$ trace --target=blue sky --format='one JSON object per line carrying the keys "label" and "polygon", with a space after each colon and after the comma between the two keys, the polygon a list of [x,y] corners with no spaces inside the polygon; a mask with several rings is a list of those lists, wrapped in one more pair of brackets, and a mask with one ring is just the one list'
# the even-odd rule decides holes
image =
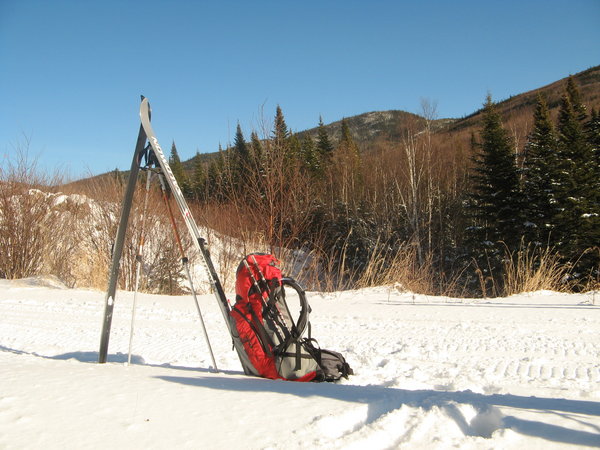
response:
{"label": "blue sky", "polygon": [[74,178],[129,167],[139,126],[139,94],[147,96],[152,104],[154,130],[166,151],[174,139],[183,160],[199,152],[211,152],[232,142],[238,120],[247,138],[254,128],[261,134],[264,122],[272,121],[277,104],[281,106],[289,127],[297,131],[316,126],[321,115],[326,123],[368,111],[398,109],[419,113],[421,98],[436,102],[438,117],[460,117],[479,109],[489,91],[496,101],[541,86],[600,63],[600,0],[481,1],[232,1],[0,0],[0,156],[9,157],[29,139],[29,153],[47,171],[64,170]]}

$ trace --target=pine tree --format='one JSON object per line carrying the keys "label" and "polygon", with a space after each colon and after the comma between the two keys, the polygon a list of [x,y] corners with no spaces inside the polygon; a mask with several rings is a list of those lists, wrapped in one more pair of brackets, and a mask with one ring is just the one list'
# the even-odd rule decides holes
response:
{"label": "pine tree", "polygon": [[[594,186],[594,190],[596,194],[595,205],[596,214],[600,214],[600,111],[592,110],[590,119],[586,126],[587,139],[592,151],[593,157],[594,176],[595,180]],[[594,242],[598,243],[599,239],[600,239],[596,233],[596,237],[592,236],[593,241],[591,245],[595,245]],[[598,219],[594,222],[600,227],[598,223]]]}
{"label": "pine tree", "polygon": [[232,159],[231,152],[223,150],[222,146],[219,143],[219,146],[217,162],[219,170],[219,201],[225,201],[232,192],[233,187],[232,172]]}
{"label": "pine tree", "polygon": [[291,133],[287,126],[281,107],[277,105],[273,128],[271,136],[272,138],[266,149],[269,155],[266,155],[268,159],[263,162],[270,166],[276,161],[280,161],[287,167],[293,159],[290,146],[291,142]]}
{"label": "pine tree", "polygon": [[169,165],[181,190],[184,195],[189,196],[190,192],[190,185],[188,177],[184,169],[179,156],[176,145],[174,140],[172,143],[171,151],[169,159]]}
{"label": "pine tree", "polygon": [[204,165],[201,160],[200,152],[197,152],[194,159],[194,169],[192,183],[192,190],[196,199],[202,201],[206,200],[206,188],[207,176],[205,172]]}
{"label": "pine tree", "polygon": [[572,75],[567,79],[566,94],[572,106],[578,120],[582,123],[586,122],[587,117],[587,113],[586,108],[583,102],[581,94]]}
{"label": "pine tree", "polygon": [[[572,103],[573,94],[567,89],[561,100],[558,123],[559,139],[559,163],[561,178],[557,184],[557,205],[559,209],[557,230],[558,246],[563,255],[568,258],[579,258],[586,249],[600,245],[600,212],[599,208],[600,196],[597,179],[598,175],[597,166],[593,163],[595,156],[585,131],[581,114],[582,108]],[[598,264],[598,257],[588,254],[579,260],[579,267],[586,272],[593,269],[593,266]]]}
{"label": "pine tree", "polygon": [[250,152],[242,132],[240,124],[238,123],[234,140],[232,160],[232,182],[236,190],[241,189],[242,181],[247,174],[250,167]]}
{"label": "pine tree", "polygon": [[305,133],[301,142],[301,152],[302,166],[305,171],[314,176],[318,176],[322,174],[318,156],[315,144],[309,133]]}
{"label": "pine tree", "polygon": [[343,119],[341,125],[341,137],[338,145],[334,152],[334,158],[335,172],[337,172],[337,182],[339,190],[342,194],[346,203],[354,202],[359,196],[359,190],[362,186],[361,161],[359,150],[352,137],[347,121]]}
{"label": "pine tree", "polygon": [[352,160],[353,164],[360,165],[360,153],[358,147],[353,138],[349,127],[347,122],[344,117],[341,124],[341,136],[340,143],[338,147],[339,148],[344,150]]}
{"label": "pine tree", "polygon": [[483,125],[478,154],[474,157],[475,166],[470,175],[472,190],[468,207],[472,225],[469,229],[469,244],[473,256],[486,279],[496,278],[495,286],[499,285],[503,258],[506,247],[510,253],[517,250],[520,244],[522,229],[521,209],[522,205],[518,174],[510,136],[502,126],[500,115],[488,94],[483,113]]}
{"label": "pine tree", "polygon": [[330,140],[326,129],[321,116],[319,118],[317,141],[317,154],[318,154],[321,167],[323,169],[328,166],[331,161],[334,149],[334,147]]}
{"label": "pine tree", "polygon": [[[585,129],[587,136],[588,143],[591,145],[594,156],[595,163],[597,167],[600,167],[600,111],[596,111],[595,109],[592,109],[589,121],[586,124]],[[600,176],[598,181],[600,182]]]}
{"label": "pine tree", "polygon": [[218,200],[219,196],[220,174],[218,159],[214,159],[209,162],[208,166],[207,177],[207,185],[206,193],[207,191],[207,196],[206,200],[210,200],[213,201]]}
{"label": "pine tree", "polygon": [[558,172],[558,139],[550,115],[546,101],[539,95],[534,115],[533,129],[529,135],[525,149],[524,174],[523,188],[524,192],[524,217],[526,221],[526,237],[528,242],[537,242],[542,245],[552,245],[554,236],[553,231],[556,227],[556,218],[557,214],[555,189],[560,176]]}
{"label": "pine tree", "polygon": [[207,191],[209,199],[217,202],[221,202],[226,198],[227,188],[228,187],[227,180],[228,176],[227,175],[226,160],[221,146],[219,143],[219,149],[217,157],[215,158],[209,163],[207,177]]}
{"label": "pine tree", "polygon": [[302,160],[302,147],[301,142],[296,134],[291,133],[289,138],[288,145],[288,151],[286,155],[286,164],[294,164]]}
{"label": "pine tree", "polygon": [[251,134],[250,149],[251,147],[251,164],[253,168],[255,174],[263,173],[263,146],[256,132],[254,130]]}
{"label": "pine tree", "polygon": [[298,139],[287,126],[281,108],[277,106],[272,135],[272,139],[268,148],[271,160],[266,163],[272,167],[281,164],[284,171],[287,175],[291,175],[296,167],[298,160],[298,156],[300,152],[300,143]]}
{"label": "pine tree", "polygon": [[248,147],[243,135],[240,124],[238,123],[234,140],[234,150],[237,158],[243,165],[247,164],[249,160],[250,154]]}
{"label": "pine tree", "polygon": [[276,146],[282,146],[286,142],[290,135],[285,119],[280,106],[278,105],[276,108],[276,114],[274,122],[274,128],[272,137],[274,141]]}

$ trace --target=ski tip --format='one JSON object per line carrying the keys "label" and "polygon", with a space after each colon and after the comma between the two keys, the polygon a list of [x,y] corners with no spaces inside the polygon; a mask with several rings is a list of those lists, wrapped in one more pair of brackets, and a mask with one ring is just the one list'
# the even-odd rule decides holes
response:
{"label": "ski tip", "polygon": [[144,117],[147,115],[149,120],[151,116],[151,108],[148,99],[142,95],[141,96],[140,113],[140,117]]}
{"label": "ski tip", "polygon": [[143,101],[142,102],[147,98],[143,95],[140,95],[141,100],[139,101]]}

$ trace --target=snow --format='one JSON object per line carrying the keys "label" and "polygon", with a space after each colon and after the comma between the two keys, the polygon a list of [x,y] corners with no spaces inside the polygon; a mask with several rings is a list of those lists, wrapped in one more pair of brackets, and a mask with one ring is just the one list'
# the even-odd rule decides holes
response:
{"label": "snow", "polygon": [[308,293],[312,309],[312,329],[321,346],[342,352],[357,374],[337,384],[275,381],[243,376],[213,295],[198,297],[220,371],[213,371],[192,298],[139,294],[132,365],[126,364],[133,293],[117,292],[107,364],[96,364],[105,294],[101,291],[68,289],[53,279],[0,280],[0,449],[127,448],[237,448],[260,449],[330,448],[371,449],[398,448],[518,448],[537,449],[600,447],[600,310],[598,293],[570,295],[547,292],[525,294],[506,298],[471,300],[408,294],[384,287],[330,294]]}

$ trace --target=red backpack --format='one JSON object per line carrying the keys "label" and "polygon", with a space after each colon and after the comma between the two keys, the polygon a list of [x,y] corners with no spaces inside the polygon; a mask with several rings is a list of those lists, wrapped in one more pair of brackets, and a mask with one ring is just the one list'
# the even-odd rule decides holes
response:
{"label": "red backpack", "polygon": [[[308,317],[310,310],[304,290],[292,279],[283,277],[277,258],[269,254],[254,253],[244,257],[236,272],[236,302],[232,309],[231,313],[246,354],[255,375],[273,379],[283,379],[297,381],[333,381],[353,373],[343,356],[338,353],[318,348],[314,339],[303,337],[304,332],[310,328]],[[285,293],[286,289],[296,291],[300,304],[299,317],[294,321],[287,304]]]}

